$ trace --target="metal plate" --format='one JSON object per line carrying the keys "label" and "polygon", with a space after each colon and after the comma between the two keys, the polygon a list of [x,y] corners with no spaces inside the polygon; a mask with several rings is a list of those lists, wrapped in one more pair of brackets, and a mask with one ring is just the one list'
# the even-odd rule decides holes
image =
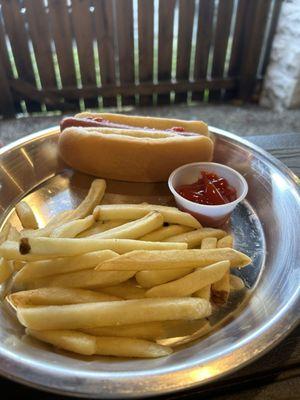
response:
{"label": "metal plate", "polygon": [[[180,390],[207,383],[239,368],[264,353],[286,335],[298,321],[300,301],[299,290],[300,275],[299,270],[300,248],[298,243],[300,220],[300,196],[294,175],[281,163],[255,146],[227,132],[211,128],[215,138],[215,152],[214,161],[229,165],[243,174],[249,183],[249,193],[246,200],[235,211],[227,228],[233,231],[235,238],[235,246],[251,256],[254,264],[236,272],[245,281],[247,288],[231,296],[229,303],[210,319],[215,328],[208,336],[183,345],[181,340],[176,351],[169,357],[153,360],[123,360],[111,358],[73,356],[24,337],[24,331],[10,312],[2,305],[0,309],[0,371],[4,376],[32,386],[59,393],[88,397],[107,398],[140,397]],[[14,205],[24,197],[33,208],[41,225],[58,212],[76,205],[85,196],[92,178],[67,169],[57,156],[57,127],[27,137],[0,150],[0,207],[2,211],[1,225],[9,220],[18,227],[18,222],[13,210]],[[145,201],[171,205],[172,198],[165,184],[138,184],[109,181],[107,194],[104,201],[108,203],[137,202]]]}

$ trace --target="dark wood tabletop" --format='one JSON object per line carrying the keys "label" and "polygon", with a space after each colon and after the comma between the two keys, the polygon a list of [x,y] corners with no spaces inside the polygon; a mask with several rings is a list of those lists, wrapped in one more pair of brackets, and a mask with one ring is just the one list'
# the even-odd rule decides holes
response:
{"label": "dark wood tabletop", "polygon": [[[300,328],[299,326],[278,345],[268,353],[249,365],[225,378],[207,386],[192,390],[165,396],[156,397],[156,399],[175,400],[207,399],[234,400],[300,400]],[[248,136],[247,139],[268,151],[290,168],[296,176],[300,177],[300,133],[288,133],[283,135],[270,135]],[[43,392],[15,383],[4,378],[0,378],[1,392],[10,399],[31,399],[58,400],[67,399],[66,397]]]}

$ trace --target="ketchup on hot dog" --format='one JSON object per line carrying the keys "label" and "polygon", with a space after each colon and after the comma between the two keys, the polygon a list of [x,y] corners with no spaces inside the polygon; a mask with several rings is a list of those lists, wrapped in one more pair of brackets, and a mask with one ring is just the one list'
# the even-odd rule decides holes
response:
{"label": "ketchup on hot dog", "polygon": [[226,179],[215,174],[204,171],[202,171],[199,179],[195,182],[191,184],[187,185],[182,185],[175,189],[181,196],[193,202],[205,205],[219,205],[228,203],[236,200],[237,196],[236,189],[229,185],[228,181]]}

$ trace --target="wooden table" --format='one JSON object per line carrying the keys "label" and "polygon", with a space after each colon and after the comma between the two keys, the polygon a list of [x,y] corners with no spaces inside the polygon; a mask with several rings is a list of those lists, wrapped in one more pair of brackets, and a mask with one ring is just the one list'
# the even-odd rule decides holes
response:
{"label": "wooden table", "polygon": [[[237,372],[225,378],[205,387],[171,395],[156,397],[156,400],[162,399],[169,400],[213,399],[228,400],[300,400],[300,327],[298,327],[280,344],[263,357]],[[291,133],[293,134],[257,136],[253,136],[247,137],[247,139],[268,151],[284,163],[300,178],[300,133]],[[9,399],[31,399],[56,400],[69,399],[66,397],[42,392],[10,381],[4,378],[0,378],[0,382],[1,392],[7,395]]]}

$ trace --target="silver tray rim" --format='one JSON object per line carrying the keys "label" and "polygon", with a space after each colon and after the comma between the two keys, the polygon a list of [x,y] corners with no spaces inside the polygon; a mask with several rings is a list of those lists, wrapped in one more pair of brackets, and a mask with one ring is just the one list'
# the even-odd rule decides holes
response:
{"label": "silver tray rim", "polygon": [[[71,396],[91,398],[132,398],[175,393],[179,393],[185,390],[194,388],[201,385],[208,384],[214,381],[232,373],[253,362],[272,349],[286,337],[299,323],[299,317],[297,311],[300,306],[300,284],[294,294],[286,304],[284,308],[280,310],[272,320],[266,320],[264,325],[254,334],[244,336],[243,340],[239,342],[239,346],[230,354],[226,356],[226,368],[208,377],[196,379],[191,383],[185,384],[183,380],[174,388],[169,389],[163,385],[161,390],[156,390],[146,393],[125,393],[120,391],[99,393],[99,391],[92,393],[68,391],[64,389],[63,381],[66,376],[60,370],[55,378],[62,381],[59,390],[53,381],[54,374],[51,375],[51,382],[43,384],[34,381],[34,369],[37,367],[32,367],[33,376],[28,379],[29,374],[26,372],[27,364],[10,355],[3,351],[0,343],[0,375],[31,387],[59,394]],[[257,153],[281,172],[294,188],[298,196],[297,200],[300,210],[300,187],[298,183],[299,179],[293,172],[280,161],[267,152],[256,145],[243,138],[222,129],[209,126],[210,132],[224,137],[230,139],[249,150]],[[0,150],[0,155],[26,144],[46,137],[56,135],[59,131],[59,127],[56,126],[41,130],[26,136],[4,146]],[[178,374],[183,373],[182,369],[169,373],[168,382],[178,380]],[[252,355],[250,346],[260,339],[259,351]],[[201,367],[194,365],[184,372],[195,373]],[[243,349],[243,353],[248,355],[241,360],[239,357],[235,357],[235,353]],[[284,331],[278,331],[280,321],[280,327],[287,326]],[[208,361],[212,366],[216,361]],[[143,379],[143,377],[136,376],[135,379]],[[74,377],[74,385],[76,385],[76,379],[79,377]],[[158,379],[163,379],[163,376],[158,376]],[[93,376],[93,383],[95,383],[95,376]]]}

